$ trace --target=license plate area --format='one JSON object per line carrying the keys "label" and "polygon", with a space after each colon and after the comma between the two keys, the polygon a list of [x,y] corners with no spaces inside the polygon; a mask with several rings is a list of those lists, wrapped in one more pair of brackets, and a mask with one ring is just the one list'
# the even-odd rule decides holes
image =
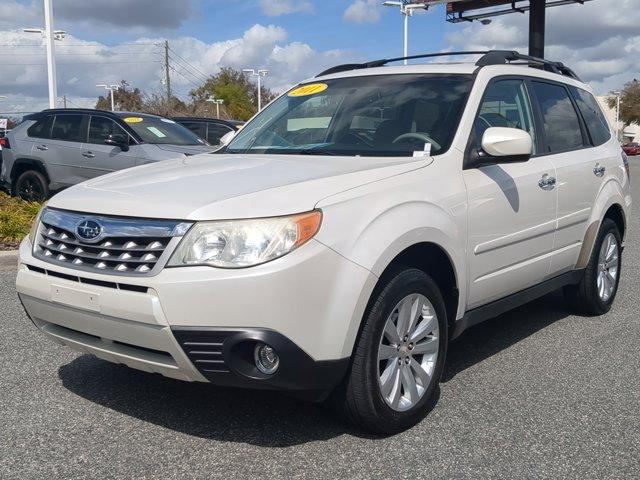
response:
{"label": "license plate area", "polygon": [[96,312],[100,312],[101,304],[100,294],[83,290],[56,285],[51,285],[51,301],[54,302],[77,308]]}

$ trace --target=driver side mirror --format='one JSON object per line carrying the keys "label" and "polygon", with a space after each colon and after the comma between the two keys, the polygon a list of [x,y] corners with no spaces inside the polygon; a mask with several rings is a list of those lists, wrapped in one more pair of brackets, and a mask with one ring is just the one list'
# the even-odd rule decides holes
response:
{"label": "driver side mirror", "polygon": [[129,140],[127,135],[123,134],[110,134],[104,141],[105,144],[111,146],[118,147],[125,152],[129,150]]}
{"label": "driver side mirror", "polygon": [[495,164],[524,162],[529,160],[533,151],[533,142],[529,133],[525,131],[515,128],[497,127],[490,127],[484,132],[481,143],[481,150],[474,149],[466,163],[466,168],[477,168],[483,166]]}

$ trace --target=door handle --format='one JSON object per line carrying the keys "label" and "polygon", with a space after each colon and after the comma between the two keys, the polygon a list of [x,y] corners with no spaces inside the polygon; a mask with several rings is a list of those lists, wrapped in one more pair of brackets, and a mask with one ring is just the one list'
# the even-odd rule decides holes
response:
{"label": "door handle", "polygon": [[48,150],[48,147],[46,145],[42,144],[43,145],[38,145],[35,147],[39,150],[44,151]]}
{"label": "door handle", "polygon": [[604,174],[606,170],[606,168],[605,166],[601,166],[598,162],[594,167],[593,172],[597,177],[602,177]]}
{"label": "door handle", "polygon": [[96,156],[90,151],[86,151],[88,152],[83,152],[82,155],[86,158],[93,158]]}
{"label": "door handle", "polygon": [[542,178],[539,180],[538,185],[541,189],[546,190],[552,190],[555,188],[556,182],[556,178],[554,177],[549,176],[548,174],[544,174]]}

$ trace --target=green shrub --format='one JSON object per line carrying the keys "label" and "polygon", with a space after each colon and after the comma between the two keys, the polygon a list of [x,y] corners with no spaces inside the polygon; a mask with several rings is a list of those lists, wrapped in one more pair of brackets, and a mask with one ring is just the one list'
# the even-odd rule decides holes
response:
{"label": "green shrub", "polygon": [[41,208],[41,204],[34,202],[26,202],[18,198],[11,197],[0,191],[0,248],[5,247],[16,247],[19,243],[29,232],[32,223]]}

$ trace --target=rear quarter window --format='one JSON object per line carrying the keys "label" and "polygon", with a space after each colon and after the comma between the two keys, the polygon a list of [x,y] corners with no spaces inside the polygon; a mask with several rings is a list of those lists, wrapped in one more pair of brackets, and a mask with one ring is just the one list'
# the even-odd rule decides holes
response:
{"label": "rear quarter window", "polygon": [[571,87],[572,93],[585,122],[593,145],[598,146],[607,142],[611,137],[610,129],[603,113],[597,101],[592,94],[576,87]]}
{"label": "rear quarter window", "polygon": [[28,137],[35,138],[42,138],[47,139],[51,138],[51,131],[53,116],[49,115],[37,121],[27,129],[27,133]]}

